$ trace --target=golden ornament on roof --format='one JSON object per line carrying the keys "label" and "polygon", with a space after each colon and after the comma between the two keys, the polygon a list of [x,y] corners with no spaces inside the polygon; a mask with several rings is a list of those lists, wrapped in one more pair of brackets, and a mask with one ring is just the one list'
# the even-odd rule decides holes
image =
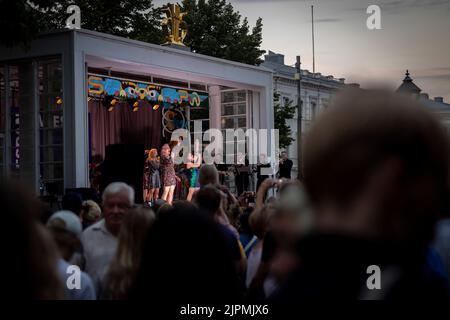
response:
{"label": "golden ornament on roof", "polygon": [[162,22],[163,29],[166,34],[166,38],[167,42],[164,44],[174,44],[184,46],[186,45],[182,42],[186,36],[187,32],[187,25],[183,18],[187,13],[181,11],[179,4],[170,4],[170,2],[164,10],[165,15],[166,13],[166,18],[163,19]]}

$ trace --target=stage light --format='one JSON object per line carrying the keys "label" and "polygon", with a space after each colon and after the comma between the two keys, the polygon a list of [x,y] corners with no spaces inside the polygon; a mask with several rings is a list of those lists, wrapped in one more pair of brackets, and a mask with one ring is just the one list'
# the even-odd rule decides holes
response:
{"label": "stage light", "polygon": [[160,106],[157,104],[156,103],[153,107],[153,110],[157,110]]}
{"label": "stage light", "polygon": [[133,112],[137,112],[139,108],[139,103],[137,100],[135,103],[134,101],[133,108]]}
{"label": "stage light", "polygon": [[56,98],[56,103],[57,105],[61,105],[63,101],[62,100],[59,96],[57,97]]}
{"label": "stage light", "polygon": [[117,99],[113,98],[110,102],[110,106],[108,108],[108,112],[109,112],[113,111],[117,103]]}

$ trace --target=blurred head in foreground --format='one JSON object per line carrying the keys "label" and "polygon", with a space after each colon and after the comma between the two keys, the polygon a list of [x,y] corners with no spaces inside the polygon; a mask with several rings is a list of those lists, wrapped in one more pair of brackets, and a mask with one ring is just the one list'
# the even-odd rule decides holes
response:
{"label": "blurred head in foreground", "polygon": [[445,209],[448,190],[449,141],[444,131],[433,116],[423,107],[408,99],[395,96],[386,92],[361,92],[345,94],[339,97],[334,106],[325,112],[313,126],[306,141],[304,161],[305,186],[315,207],[316,217],[315,224],[317,231],[373,239],[380,239],[422,247],[428,244],[433,235],[433,227],[440,213]]}
{"label": "blurred head in foreground", "polygon": [[60,253],[63,259],[69,262],[73,255],[81,245],[79,238],[82,231],[82,225],[80,220],[78,216],[71,211],[66,211],[62,210],[55,213],[50,217],[47,223],[47,227],[52,235],[54,240],[58,247]]}
{"label": "blurred head in foreground", "polygon": [[422,107],[411,100],[401,98],[385,92],[361,92],[349,93],[339,96],[334,105],[322,114],[310,130],[304,151],[304,185],[312,206],[310,234],[300,239],[297,249],[299,260],[298,266],[277,297],[278,301],[288,304],[303,299],[381,299],[386,300],[409,299],[435,299],[448,298],[448,293],[443,282],[432,269],[427,269],[427,254],[433,235],[434,224],[447,206],[449,152],[448,138],[436,119]]}
{"label": "blurred head in foreground", "polygon": [[154,222],[150,229],[145,241],[141,263],[130,299],[146,299],[153,302],[154,307],[158,307],[159,301],[164,305],[189,301],[196,303],[209,303],[225,301],[231,301],[238,293],[237,275],[236,275],[231,254],[228,249],[226,239],[216,223],[210,218],[200,213],[192,203],[178,202]]}
{"label": "blurred head in foreground", "polygon": [[215,166],[213,165],[202,165],[199,171],[199,182],[202,187],[208,185],[208,184],[212,184],[214,185],[219,183],[219,179],[218,172]]}
{"label": "blurred head in foreground", "polygon": [[57,299],[63,297],[63,289],[58,277],[56,268],[57,256],[57,249],[51,237],[45,228],[37,222],[38,211],[41,207],[36,199],[24,189],[14,183],[0,181],[0,200],[2,204],[3,222],[6,227],[14,232],[2,232],[2,243],[6,244],[4,248],[8,262],[4,264],[4,274],[8,275],[2,280],[2,287],[8,294],[8,298],[19,301],[23,299]]}

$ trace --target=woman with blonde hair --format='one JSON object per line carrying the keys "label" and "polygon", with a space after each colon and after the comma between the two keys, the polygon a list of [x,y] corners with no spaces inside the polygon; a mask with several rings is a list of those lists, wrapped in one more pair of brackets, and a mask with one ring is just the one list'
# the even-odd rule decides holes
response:
{"label": "woman with blonde hair", "polygon": [[118,247],[116,255],[111,264],[105,279],[104,289],[100,296],[106,299],[116,300],[127,299],[130,289],[134,282],[136,274],[140,265],[143,243],[149,229],[155,218],[153,211],[145,208],[132,209],[125,217],[119,234],[118,243]]}
{"label": "woman with blonde hair", "polygon": [[82,202],[81,218],[82,222],[83,230],[87,228],[97,222],[102,218],[102,212],[100,207],[97,203],[92,200],[87,200]]}

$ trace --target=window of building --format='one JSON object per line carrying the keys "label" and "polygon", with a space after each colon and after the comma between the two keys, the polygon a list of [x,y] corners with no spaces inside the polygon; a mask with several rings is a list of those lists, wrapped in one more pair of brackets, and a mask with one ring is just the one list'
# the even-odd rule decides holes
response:
{"label": "window of building", "polygon": [[307,104],[302,101],[302,105],[303,107],[302,111],[303,115],[303,120],[306,121],[310,121],[311,119],[311,106]]}
{"label": "window of building", "polygon": [[62,195],[64,191],[63,144],[63,138],[62,123],[63,119],[62,74],[61,58],[44,58],[23,60],[0,67],[0,173],[5,174],[14,179],[18,179],[30,187],[41,188],[41,191],[52,190],[52,193]]}
{"label": "window of building", "polygon": [[[234,145],[235,139],[237,143],[245,143],[245,136],[243,141],[242,139],[237,140],[234,137],[233,141],[226,141],[226,129],[241,129],[245,132],[247,128],[247,92],[244,90],[231,90],[229,91],[223,91],[221,94],[221,127],[224,139],[224,152],[226,152],[227,145]],[[227,146],[230,148],[232,146]]]}
{"label": "window of building", "polygon": [[316,118],[317,110],[317,106],[316,102],[311,102],[311,120],[314,120]]}
{"label": "window of building", "polygon": [[8,158],[5,162],[9,164],[7,169],[10,177],[20,179],[20,117],[19,110],[20,112],[19,95],[20,91],[19,72],[19,67],[16,65],[10,65],[7,70],[8,74],[8,84],[7,92],[8,96],[7,103],[7,108],[9,108],[9,119],[5,120],[10,122],[9,129],[9,133],[6,134],[6,138],[9,139],[9,150],[6,150],[6,154]]}
{"label": "window of building", "polygon": [[63,132],[63,104],[64,102],[62,94],[62,68],[60,59],[46,59],[38,62],[38,84],[39,118],[39,175],[40,183],[44,190],[50,193],[64,194],[64,189]]}

